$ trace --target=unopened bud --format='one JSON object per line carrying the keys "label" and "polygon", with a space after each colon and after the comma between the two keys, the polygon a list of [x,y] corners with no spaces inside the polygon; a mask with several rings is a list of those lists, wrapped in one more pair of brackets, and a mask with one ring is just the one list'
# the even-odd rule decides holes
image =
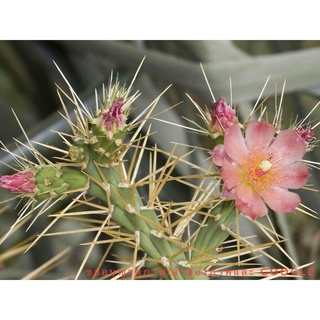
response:
{"label": "unopened bud", "polygon": [[89,143],[94,156],[95,161],[100,164],[106,164],[109,162],[114,160],[115,154],[117,152],[122,148],[122,142],[126,135],[129,127],[126,123],[127,117],[123,114],[122,109],[124,103],[123,99],[118,99],[113,103],[111,107],[107,110],[102,109],[95,119],[93,119],[92,130],[92,134],[94,138]]}
{"label": "unopened bud", "polygon": [[8,175],[0,176],[0,188],[3,188],[8,190],[13,193],[32,193],[34,192],[36,188],[36,184],[34,180],[34,173],[31,171],[26,171],[24,172],[20,172],[12,175]]}
{"label": "unopened bud", "polygon": [[109,110],[105,111],[102,112],[103,118],[103,123],[105,130],[110,131],[114,133],[118,130],[120,130],[124,127],[126,119],[125,118],[121,110],[121,109],[123,105],[124,104],[122,99],[118,99],[120,100],[115,101]]}
{"label": "unopened bud", "polygon": [[226,102],[224,98],[223,97],[214,103],[214,109],[211,115],[211,119],[212,121],[211,126],[213,133],[217,136],[222,135],[226,132],[227,132],[230,127],[231,126],[237,122],[237,118],[235,115],[235,110],[230,107]]}
{"label": "unopened bud", "polygon": [[311,128],[308,127],[308,128],[299,127],[294,130],[298,133],[299,137],[307,143],[315,139],[314,132]]}

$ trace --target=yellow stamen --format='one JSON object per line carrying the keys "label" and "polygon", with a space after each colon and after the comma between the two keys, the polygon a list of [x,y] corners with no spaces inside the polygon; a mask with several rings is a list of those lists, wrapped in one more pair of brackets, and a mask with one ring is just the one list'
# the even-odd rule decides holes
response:
{"label": "yellow stamen", "polygon": [[[274,154],[268,154],[267,150],[263,150],[253,149],[244,163],[243,168],[244,176],[246,181],[250,184],[257,190],[261,191],[267,189],[276,184],[280,180],[279,171],[282,168],[281,163],[281,159]],[[270,158],[272,155],[272,160],[266,160]]]}

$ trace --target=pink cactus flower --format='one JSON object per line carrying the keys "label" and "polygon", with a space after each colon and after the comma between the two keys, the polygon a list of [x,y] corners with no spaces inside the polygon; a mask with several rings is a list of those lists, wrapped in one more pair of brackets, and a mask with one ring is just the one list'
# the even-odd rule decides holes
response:
{"label": "pink cactus flower", "polygon": [[212,127],[213,133],[217,133],[222,134],[226,132],[227,132],[230,127],[231,126],[237,122],[237,119],[235,115],[235,110],[234,110],[229,106],[227,104],[224,98],[223,97],[218,100],[218,101],[214,103],[214,109],[211,115],[212,121]]}
{"label": "pink cactus flower", "polygon": [[36,188],[36,184],[33,180],[34,176],[33,172],[29,171],[26,172],[13,174],[14,175],[8,175],[0,176],[0,188],[3,188],[8,190],[13,193],[32,193],[34,192]]}
{"label": "pink cactus flower", "polygon": [[298,194],[289,191],[288,189],[298,189],[305,185],[308,175],[308,168],[301,160],[305,153],[307,148],[307,143],[296,130],[286,130],[281,132],[275,137],[275,130],[274,126],[264,121],[253,121],[248,124],[245,133],[245,138],[243,137],[240,127],[236,125],[231,126],[225,136],[224,143],[224,148],[225,156],[222,162],[222,168],[221,175],[224,181],[223,196],[230,199],[235,199],[235,205],[243,215],[249,216],[253,220],[268,213],[268,207],[277,212],[294,212],[300,203],[300,198]]}
{"label": "pink cactus flower", "polygon": [[103,118],[104,126],[107,131],[111,131],[115,129],[120,131],[123,127],[126,119],[122,113],[121,109],[123,105],[124,104],[122,99],[118,99],[120,100],[115,101],[109,110],[103,112]]}

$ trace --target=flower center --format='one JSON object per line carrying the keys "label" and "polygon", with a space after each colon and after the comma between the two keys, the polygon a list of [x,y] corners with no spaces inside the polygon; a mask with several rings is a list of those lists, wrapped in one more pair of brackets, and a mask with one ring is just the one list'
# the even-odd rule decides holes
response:
{"label": "flower center", "polygon": [[245,180],[258,190],[262,190],[267,189],[273,186],[277,183],[278,179],[279,167],[279,161],[275,161],[275,158],[266,151],[260,150],[252,150],[249,155],[243,167],[244,171]]}
{"label": "flower center", "polygon": [[263,172],[267,172],[272,166],[272,163],[268,160],[264,160],[260,163],[259,167]]}

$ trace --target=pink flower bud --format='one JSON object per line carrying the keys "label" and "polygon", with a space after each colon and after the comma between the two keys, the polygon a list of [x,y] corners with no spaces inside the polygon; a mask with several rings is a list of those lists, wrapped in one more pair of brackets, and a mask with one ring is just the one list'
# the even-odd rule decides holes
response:
{"label": "pink flower bud", "polygon": [[227,104],[224,98],[223,97],[214,103],[214,109],[211,115],[212,121],[212,127],[213,133],[218,133],[222,134],[226,132],[227,132],[230,127],[231,126],[237,122],[237,118],[235,115],[235,110],[234,110],[229,106]]}
{"label": "pink flower bud", "polygon": [[116,101],[115,101],[109,110],[103,112],[103,120],[104,126],[107,131],[111,131],[115,129],[120,130],[124,127],[125,123],[125,118],[121,111],[121,109],[123,105],[123,101],[124,100],[120,99]]}
{"label": "pink flower bud", "polygon": [[34,176],[33,172],[29,171],[21,173],[17,173],[13,175],[8,175],[0,176],[0,188],[3,188],[9,190],[10,192],[17,193],[32,193],[36,190],[36,185],[34,181]]}
{"label": "pink flower bud", "polygon": [[308,143],[308,142],[312,141],[315,137],[314,136],[314,131],[310,128],[305,128],[299,127],[294,130],[297,132],[301,139]]}

